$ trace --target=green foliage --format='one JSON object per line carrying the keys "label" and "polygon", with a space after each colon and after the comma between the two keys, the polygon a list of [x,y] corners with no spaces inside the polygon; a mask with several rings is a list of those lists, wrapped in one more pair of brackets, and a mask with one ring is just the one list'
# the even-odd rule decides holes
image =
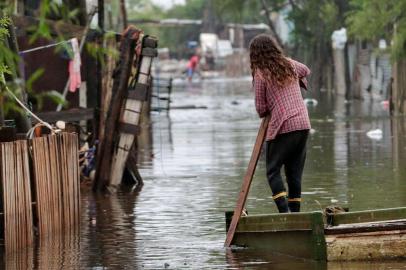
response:
{"label": "green foliage", "polygon": [[30,29],[33,33],[30,38],[30,43],[32,43],[39,38],[44,38],[50,40],[54,39],[61,41],[65,39],[61,34],[57,33],[57,37],[56,38],[52,36],[51,30],[49,25],[48,18],[51,17],[59,18],[59,21],[68,22],[73,23],[77,21],[78,9],[70,10],[63,4],[59,4],[53,1],[49,0],[41,1],[39,12],[39,21],[38,25]]}
{"label": "green foliage", "polygon": [[61,93],[54,90],[49,91],[45,92],[35,94],[34,98],[35,97],[37,104],[39,110],[41,110],[43,106],[44,100],[47,99],[55,103],[56,104],[60,104],[64,106],[65,108],[68,104],[68,103],[65,99]]}
{"label": "green foliage", "polygon": [[32,90],[33,89],[33,85],[35,81],[39,79],[44,73],[44,69],[38,69],[26,80],[25,85],[28,90]]}
{"label": "green foliage", "polygon": [[333,31],[343,26],[337,19],[338,15],[338,9],[334,0],[310,0],[308,1],[302,1],[300,7],[293,8],[288,17],[294,24],[293,32],[291,33],[292,43],[310,49],[320,42],[325,43],[326,47],[330,41],[330,37]]}
{"label": "green foliage", "polygon": [[381,38],[384,38],[388,41],[393,41],[392,53],[395,58],[406,57],[406,1],[400,1],[392,0],[388,1],[374,0],[351,0],[351,10],[348,14],[347,21],[349,27],[349,31],[352,36],[371,41],[376,41]]}
{"label": "green foliage", "polygon": [[[186,0],[185,5],[174,5],[168,10],[163,10],[153,4],[148,0],[129,0],[127,7],[129,20],[134,19],[140,20],[145,19],[152,19],[157,20],[171,18],[201,20],[204,16],[204,11],[210,1],[204,0]],[[245,0],[212,0],[212,10],[214,17],[214,21],[221,24],[226,23],[259,23],[263,21],[263,16],[258,16],[261,10],[259,1]],[[198,40],[201,29],[201,25],[185,25],[177,27],[152,26],[147,24],[140,26],[145,32],[159,37],[161,47],[169,47],[172,52],[184,52],[186,48],[186,42],[190,40]],[[272,0],[276,2],[282,2],[282,0]]]}
{"label": "green foliage", "polygon": [[[154,35],[158,36],[160,39],[160,46],[165,47],[169,47],[172,51],[180,53],[185,51],[186,47],[186,42],[192,40],[197,41],[199,37],[201,26],[197,25],[186,25],[188,26],[170,27],[166,27],[160,28],[160,31]],[[204,9],[205,1],[199,0],[187,0],[185,5],[175,5],[167,11],[162,16],[163,19],[167,18],[190,19],[202,19]],[[144,31],[150,30],[149,28]]]}
{"label": "green foliage", "polygon": [[[15,111],[24,115],[24,111],[15,101],[14,96],[18,97],[22,95],[22,84],[14,82],[17,77],[17,64],[20,60],[18,55],[11,50],[8,45],[8,41],[9,33],[8,28],[11,22],[11,20],[9,16],[1,14],[0,19],[0,95],[3,102],[1,105],[4,115],[11,111]],[[34,33],[31,38],[31,42],[35,41],[38,38],[42,38],[51,39],[52,37],[49,25],[46,19],[51,13],[60,17],[74,18],[76,11],[68,11],[61,6],[57,6],[49,1],[42,1],[40,9],[39,24],[33,29]],[[44,69],[37,69],[25,83],[24,89],[30,96],[36,100],[39,108],[41,108],[45,98],[60,104],[66,104],[61,94],[55,91],[51,91],[43,93],[34,93],[32,87],[34,82],[40,78],[44,74]],[[6,82],[5,77],[7,73],[11,79],[10,82]],[[58,39],[62,40],[63,36],[58,36]],[[6,12],[5,8],[2,12]]]}
{"label": "green foliage", "polygon": [[[113,48],[106,46],[101,46],[95,42],[87,42],[85,45],[87,51],[90,55],[91,56],[99,61],[102,65],[106,64],[105,60],[108,55],[114,59],[118,59],[119,55],[119,51],[115,48]],[[106,41],[111,38],[115,40],[115,36],[111,36],[111,33],[106,33],[104,36],[104,40]]]}
{"label": "green foliage", "polygon": [[[127,14],[130,19],[132,18],[141,19],[159,19],[163,18],[164,14],[164,11],[159,7],[153,4],[151,1],[147,0],[130,0],[125,2],[127,2]],[[113,2],[120,2],[118,1],[110,1]],[[115,4],[118,5],[118,3]]]}
{"label": "green foliage", "polygon": [[231,23],[250,23],[254,24],[264,22],[264,16],[259,16],[261,12],[261,8],[260,1],[238,0],[213,0],[213,7],[220,22]]}
{"label": "green foliage", "polygon": [[9,35],[7,28],[10,23],[10,18],[6,16],[0,18],[0,74],[2,74],[6,73],[10,74],[12,73],[11,69],[13,66],[13,55],[12,53],[7,46],[7,39]]}
{"label": "green foliage", "polygon": [[203,14],[205,6],[205,5],[207,1],[199,0],[186,0],[186,1],[185,5],[175,5],[165,13],[165,17],[168,18],[174,18],[193,19],[199,19],[203,18]]}

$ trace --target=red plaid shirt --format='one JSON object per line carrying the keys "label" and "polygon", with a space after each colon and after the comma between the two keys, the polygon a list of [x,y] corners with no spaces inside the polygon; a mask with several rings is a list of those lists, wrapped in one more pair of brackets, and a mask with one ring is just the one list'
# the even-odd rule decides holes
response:
{"label": "red plaid shirt", "polygon": [[[254,78],[255,98],[255,103],[256,109],[260,117],[263,117],[271,113],[270,121],[268,126],[266,140],[273,140],[276,136],[276,135],[299,130],[307,130],[311,128],[307,110],[302,97],[299,84],[299,80],[289,83],[283,87],[281,87],[274,83],[265,81],[260,72],[256,73]],[[289,58],[292,63],[299,79],[305,80],[305,77],[310,74],[309,68],[305,65]]]}

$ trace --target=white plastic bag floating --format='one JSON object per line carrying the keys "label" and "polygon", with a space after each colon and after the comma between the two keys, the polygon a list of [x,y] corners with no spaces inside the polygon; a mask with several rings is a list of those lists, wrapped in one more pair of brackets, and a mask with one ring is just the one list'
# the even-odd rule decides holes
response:
{"label": "white plastic bag floating", "polygon": [[306,98],[304,100],[305,105],[310,106],[317,106],[318,102],[316,99]]}
{"label": "white plastic bag floating", "polygon": [[366,134],[370,139],[377,140],[381,140],[383,136],[383,133],[381,129],[373,129],[375,130],[371,130],[366,133]]}
{"label": "white plastic bag floating", "polygon": [[334,31],[331,36],[333,49],[344,49],[345,45],[347,41],[347,33],[346,28],[341,28],[341,29]]}

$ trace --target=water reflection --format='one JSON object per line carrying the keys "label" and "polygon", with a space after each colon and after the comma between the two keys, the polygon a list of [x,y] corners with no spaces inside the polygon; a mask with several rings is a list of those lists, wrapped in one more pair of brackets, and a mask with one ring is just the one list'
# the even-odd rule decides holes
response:
{"label": "water reflection", "polygon": [[135,194],[131,194],[106,197],[99,195],[90,194],[87,194],[83,203],[83,207],[86,211],[83,216],[81,239],[81,250],[83,253],[81,256],[81,265],[85,267],[106,267],[116,269],[132,269],[136,264],[136,250],[134,221],[135,217],[134,212],[134,205],[136,198]]}
{"label": "water reflection", "polygon": [[[225,250],[222,245],[225,238],[224,212],[233,209],[252,149],[259,123],[254,107],[250,78],[203,81],[189,88],[178,85],[172,96],[174,106],[194,105],[207,107],[207,109],[185,110],[172,110],[168,118],[165,113],[152,115],[152,130],[146,129],[140,141],[139,163],[145,186],[141,192],[120,193],[116,196],[105,197],[82,192],[82,215],[80,235],[72,236],[69,240],[45,242],[20,253],[0,258],[1,266],[10,269],[53,269],[57,268],[74,269],[241,269],[398,269],[403,267],[403,262],[347,263],[320,263],[254,250]],[[316,210],[332,204],[346,206],[353,210],[406,206],[406,167],[402,166],[406,160],[406,126],[404,118],[389,118],[387,112],[377,103],[354,101],[350,103],[321,94],[318,98],[318,106],[309,108],[314,132],[309,139],[308,154],[303,184],[304,210]],[[259,163],[247,204],[249,214],[276,212],[265,176],[265,164],[262,158]],[[374,140],[366,136],[367,131],[379,128],[384,132],[381,140]]]}
{"label": "water reflection", "polygon": [[226,258],[229,269],[252,269],[263,270],[267,269],[278,270],[295,269],[302,270],[306,270],[310,269],[315,270],[323,270],[327,269],[327,263],[300,259],[293,257],[280,254],[272,254],[259,250],[235,250],[227,249],[226,252]]}
{"label": "water reflection", "polygon": [[[185,269],[202,266],[214,269],[293,269],[330,269],[363,268],[366,264],[316,264],[284,257],[246,250],[229,253],[221,249],[225,237],[223,215],[224,211],[233,208],[250,155],[259,123],[253,105],[250,79],[244,80],[226,81],[203,81],[201,91],[189,91],[187,86],[183,91],[175,92],[173,99],[176,105],[188,105],[207,106],[208,110],[196,110],[190,111],[174,110],[170,113],[173,140],[154,134],[154,148],[163,149],[155,158],[152,164],[142,165],[142,174],[147,178],[145,187],[137,203],[137,229],[150,228],[150,234],[145,234],[140,250],[148,250],[154,257],[147,257],[150,266],[158,267],[171,260],[171,267]],[[309,142],[309,157],[306,166],[303,186],[304,194],[304,210],[318,210],[332,204],[338,204],[354,210],[400,206],[404,205],[403,193],[406,187],[402,180],[406,168],[394,169],[395,159],[392,152],[394,136],[404,145],[405,139],[402,133],[391,134],[393,126],[387,112],[377,103],[355,101],[347,102],[343,99],[335,99],[323,94],[319,96],[319,105],[309,109],[315,131]],[[253,214],[276,212],[265,177],[265,165],[262,159],[258,166],[256,175],[247,204],[248,211]],[[366,136],[367,131],[378,128],[383,130],[383,139],[373,140]],[[165,127],[160,131],[165,133],[166,118],[156,115],[154,119],[154,128]],[[172,255],[161,254],[162,249],[155,244],[162,240],[166,251]],[[397,160],[406,161],[402,149]],[[181,237],[187,241],[187,245],[176,240]],[[378,268],[386,267],[384,263],[373,265]],[[191,263],[190,254],[194,254],[195,264]],[[159,216],[158,222],[148,216]],[[221,258],[222,253],[226,261]]]}
{"label": "water reflection", "polygon": [[62,235],[40,239],[38,239],[36,244],[31,248],[27,248],[18,252],[8,253],[6,252],[2,262],[3,268],[1,269],[14,269],[18,270],[33,269],[72,269],[77,268],[80,262],[79,243],[79,235],[74,234],[72,235]]}
{"label": "water reflection", "polygon": [[17,253],[5,253],[5,251],[1,250],[1,255],[5,254],[3,255],[5,256],[0,256],[0,268],[3,269],[12,269],[21,270],[30,269],[34,269],[34,251],[31,247],[21,251]]}
{"label": "water reflection", "polygon": [[82,199],[82,211],[81,230],[80,234],[69,234],[39,239],[33,247],[11,254],[4,254],[0,260],[0,269],[85,269],[133,269],[137,268],[137,260],[134,221],[135,217],[134,210],[134,206],[137,196],[137,192],[127,192],[116,196],[107,197],[93,194],[89,192],[84,193]]}

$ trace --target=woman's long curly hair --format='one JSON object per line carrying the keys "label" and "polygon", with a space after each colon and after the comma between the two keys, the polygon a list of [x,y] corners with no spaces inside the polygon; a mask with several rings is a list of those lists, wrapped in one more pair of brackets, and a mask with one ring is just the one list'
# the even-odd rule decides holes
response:
{"label": "woman's long curly hair", "polygon": [[292,64],[283,54],[281,49],[277,45],[273,38],[269,36],[264,34],[260,34],[253,38],[251,42],[249,47],[250,53],[250,62],[252,74],[253,78],[258,71],[267,82],[271,82],[275,83],[279,86],[283,87],[289,82],[296,80],[297,76]]}

